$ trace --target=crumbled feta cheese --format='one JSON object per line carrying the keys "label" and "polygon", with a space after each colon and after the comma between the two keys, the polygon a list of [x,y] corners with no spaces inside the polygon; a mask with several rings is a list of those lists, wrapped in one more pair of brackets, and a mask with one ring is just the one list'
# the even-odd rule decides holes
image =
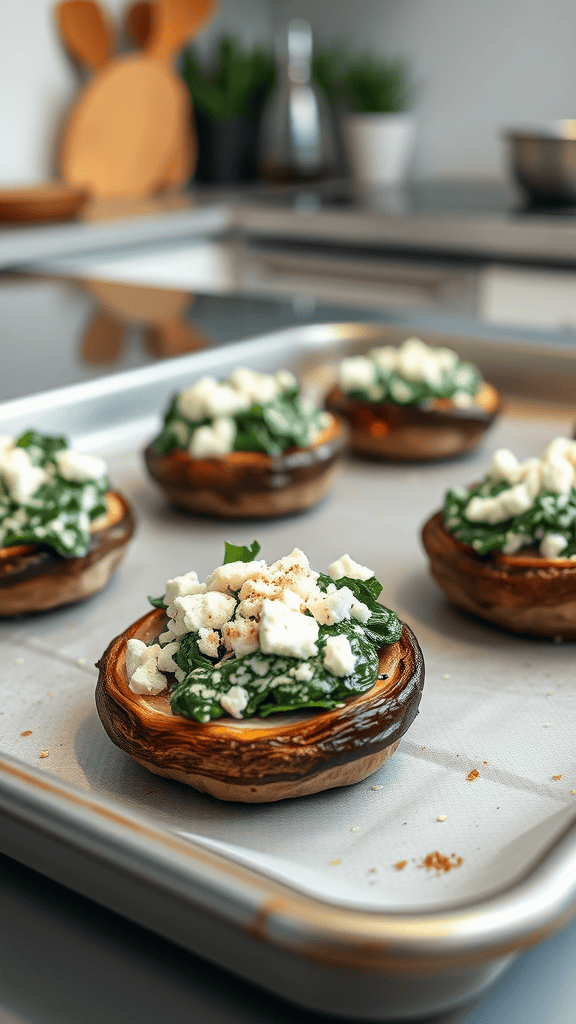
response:
{"label": "crumbled feta cheese", "polygon": [[348,638],[344,635],[337,635],[328,637],[325,648],[324,667],[335,676],[345,676],[352,673],[356,662],[356,658],[351,648]]}
{"label": "crumbled feta cheese", "polygon": [[227,383],[217,381],[214,377],[206,376],[198,380],[195,384],[181,392],[176,401],[178,411],[185,418],[192,422],[198,422],[206,418],[212,418],[220,416],[230,416],[242,410],[249,408],[250,404],[246,397]]}
{"label": "crumbled feta cheese", "polygon": [[225,456],[233,450],[237,429],[233,419],[227,416],[219,416],[214,419],[212,424],[206,424],[193,432],[188,448],[189,454],[195,457]]}
{"label": "crumbled feta cheese", "polygon": [[419,382],[425,382],[433,386],[439,386],[442,380],[441,363],[443,356],[438,360],[434,350],[417,338],[409,338],[398,348],[397,363],[397,372],[410,381]]}
{"label": "crumbled feta cheese", "polygon": [[508,554],[514,554],[524,546],[530,543],[530,538],[522,534],[518,534],[511,531],[506,532],[506,540],[503,549],[503,553]]}
{"label": "crumbled feta cheese", "polygon": [[509,449],[499,449],[493,453],[491,461],[486,472],[487,478],[496,481],[502,480],[507,482],[512,483],[516,480],[516,475],[519,465],[519,461],[515,455]]}
{"label": "crumbled feta cheese", "polygon": [[250,406],[255,403],[261,404],[272,402],[278,395],[282,389],[277,376],[257,372],[245,367],[238,367],[230,376],[230,381],[237,391],[246,398]]}
{"label": "crumbled feta cheese", "polygon": [[290,670],[290,672],[295,680],[301,682],[308,682],[312,680],[314,673],[312,666],[307,662],[301,662],[297,667]]}
{"label": "crumbled feta cheese", "polygon": [[494,524],[525,512],[532,506],[535,495],[529,491],[525,482],[521,482],[495,496],[480,497],[476,496],[471,499],[465,509],[465,515],[471,522],[483,522]]}
{"label": "crumbled feta cheese", "polygon": [[401,380],[392,380],[390,383],[390,391],[394,400],[400,403],[409,403],[412,397],[412,392],[408,385]]}
{"label": "crumbled feta cheese", "polygon": [[305,660],[317,653],[318,624],[315,618],[292,610],[281,602],[264,599],[260,619],[260,646],[263,653],[290,656]]}
{"label": "crumbled feta cheese", "polygon": [[374,576],[374,571],[354,561],[348,554],[344,554],[338,559],[329,565],[326,571],[335,581],[345,576],[349,578],[364,581]]}
{"label": "crumbled feta cheese", "polygon": [[556,533],[550,533],[545,535],[540,544],[539,549],[541,555],[546,558],[553,559],[559,557],[562,551],[567,545],[567,539],[564,535]]}
{"label": "crumbled feta cheese", "polygon": [[[177,408],[180,415],[194,424],[205,419],[229,418],[242,411],[247,410],[255,403],[270,403],[282,392],[296,383],[294,376],[288,371],[280,371],[273,375],[263,373],[244,367],[240,367],[233,371],[228,381],[219,381],[212,376],[202,377],[177,397]],[[213,451],[214,437],[205,433],[207,428],[203,427],[196,431],[191,444],[191,454],[226,454]],[[224,444],[224,436],[228,436],[230,429],[228,425],[219,429],[218,443]],[[212,446],[210,452],[204,450],[206,445]],[[197,445],[202,447],[202,452],[195,450]]]}
{"label": "crumbled feta cheese", "polygon": [[240,561],[230,562],[215,569],[206,579],[206,590],[226,592],[230,589],[237,592],[246,580],[257,574],[266,573],[266,560],[258,560],[246,562]]}
{"label": "crumbled feta cheese", "polygon": [[557,438],[547,446],[542,458],[532,458],[520,463],[509,449],[501,449],[495,452],[487,471],[487,481],[504,481],[512,485],[495,496],[474,496],[465,508],[465,517],[474,522],[497,523],[528,510],[539,493],[550,491],[561,496],[567,496],[576,482],[576,443],[565,438]]}
{"label": "crumbled feta cheese", "polygon": [[157,643],[149,647],[139,639],[132,638],[127,641],[126,654],[126,670],[130,689],[136,694],[157,694],[163,691],[167,684],[165,676],[160,672],[158,665],[158,659],[160,648]]}
{"label": "crumbled feta cheese", "polygon": [[226,693],[220,696],[219,700],[222,707],[233,717],[238,719],[242,719],[242,711],[246,708],[249,698],[247,691],[241,686],[232,686]]}
{"label": "crumbled feta cheese", "polygon": [[[383,396],[371,390],[376,383],[376,368],[389,382],[390,393],[393,399],[401,403],[413,401],[413,391],[411,385],[423,383],[434,389],[442,388],[445,373],[453,373],[456,386],[456,404],[463,407],[473,400],[468,392],[476,377],[475,371],[465,364],[459,366],[459,356],[452,350],[442,347],[437,348],[428,346],[420,338],[410,337],[398,346],[388,345],[371,349],[366,357],[355,357],[342,361],[339,380],[344,391],[363,390],[371,399],[376,401]],[[403,380],[390,379],[394,373]]]}
{"label": "crumbled feta cheese", "polygon": [[33,465],[26,450],[20,447],[8,447],[0,453],[0,472],[3,476],[11,499],[19,504],[26,504],[42,484],[46,483],[48,479],[47,472],[43,469]]}
{"label": "crumbled feta cheese", "polygon": [[222,642],[222,637],[217,631],[204,627],[200,627],[198,631],[199,635],[197,645],[200,652],[210,658],[215,660],[218,656],[218,652]]}
{"label": "crumbled feta cheese", "polygon": [[376,368],[371,360],[362,356],[345,358],[341,361],[339,369],[339,380],[344,391],[364,390],[372,385],[376,383]]}
{"label": "crumbled feta cheese", "polygon": [[569,460],[562,456],[559,452],[553,450],[544,455],[542,462],[542,489],[550,491],[559,494],[568,494],[574,485],[575,479],[575,467]]}
{"label": "crumbled feta cheese", "polygon": [[68,449],[56,451],[54,458],[60,475],[65,479],[72,482],[81,482],[100,479],[106,475],[106,462],[100,458]]}
{"label": "crumbled feta cheese", "polygon": [[[168,624],[157,644],[149,648],[139,642],[131,646],[129,656],[131,685],[146,687],[141,692],[152,692],[153,685],[166,686],[161,673],[173,673],[180,682],[187,676],[174,660],[184,634],[195,633],[198,651],[219,665],[209,680],[217,687],[225,677],[219,666],[225,664],[229,690],[223,696],[193,675],[187,683],[197,702],[195,714],[199,721],[209,720],[212,715],[210,703],[216,699],[229,714],[241,718],[253,687],[258,691],[279,685],[305,702],[310,681],[320,691],[331,692],[332,684],[307,660],[318,655],[320,624],[332,624],[350,618],[365,622],[371,617],[370,607],[357,600],[351,588],[329,583],[324,593],[318,586],[319,574],[313,571],[305,554],[297,548],[268,567],[264,560],[238,561],[220,566],[210,574],[205,584],[200,584],[194,571],[167,582]],[[327,638],[322,658],[325,668],[334,676],[348,675],[354,670],[356,659],[346,635]],[[357,578],[369,579],[374,573],[345,555],[338,563],[338,569],[348,569]],[[292,666],[283,666],[279,675],[273,675],[274,659],[265,659],[265,654],[294,659]],[[362,626],[356,624],[355,629],[363,634]]]}
{"label": "crumbled feta cheese", "polygon": [[165,592],[165,602],[169,609],[176,598],[199,593],[204,593],[206,589],[205,584],[199,582],[198,575],[194,570],[189,573],[179,576],[167,581]]}
{"label": "crumbled feta cheese", "polygon": [[233,597],[216,592],[186,595],[175,599],[172,606],[175,612],[171,626],[177,635],[182,635],[190,631],[197,631],[203,627],[219,630],[229,620],[235,609],[236,602]]}
{"label": "crumbled feta cheese", "polygon": [[178,651],[179,645],[178,641],[172,641],[160,649],[157,656],[158,666],[159,670],[164,673],[169,672],[175,673],[179,671],[178,666],[173,659],[173,655]]}
{"label": "crumbled feta cheese", "polygon": [[222,629],[222,639],[228,651],[232,650],[237,657],[252,653],[259,648],[259,623],[239,616],[238,617],[226,623]]}
{"label": "crumbled feta cheese", "polygon": [[323,594],[320,590],[317,596],[313,596],[308,599],[308,607],[317,622],[324,625],[330,625],[350,618],[352,604],[355,600],[353,592],[345,586],[339,589],[335,588],[333,592]]}
{"label": "crumbled feta cheese", "polygon": [[395,370],[397,365],[397,347],[390,345],[371,349],[369,353],[369,358],[374,361],[380,370],[385,374],[389,374]]}
{"label": "crumbled feta cheese", "polygon": [[363,623],[367,623],[372,614],[370,608],[362,602],[356,600],[351,604],[350,614],[351,618]]}
{"label": "crumbled feta cheese", "polygon": [[298,549],[294,549],[291,554],[279,560],[261,572],[254,573],[242,586],[239,592],[239,614],[248,618],[260,615],[263,602],[266,598],[279,600],[294,610],[299,610],[302,604],[309,596],[318,592],[317,582],[318,574],[311,569],[307,557]]}

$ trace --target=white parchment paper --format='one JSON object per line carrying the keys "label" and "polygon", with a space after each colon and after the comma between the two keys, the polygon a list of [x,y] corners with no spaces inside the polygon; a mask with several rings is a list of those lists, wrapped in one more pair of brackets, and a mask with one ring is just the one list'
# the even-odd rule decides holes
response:
{"label": "white parchment paper", "polygon": [[[169,509],[144,470],[139,447],[107,451],[112,482],[131,500],[138,520],[138,531],[122,566],[105,591],[80,606],[0,624],[0,749],[78,786],[117,798],[120,803],[152,813],[161,824],[329,901],[378,910],[448,906],[490,893],[510,884],[576,815],[576,765],[574,755],[576,680],[574,644],[519,638],[466,616],[450,606],[429,576],[419,534],[423,522],[441,506],[445,488],[479,478],[494,447],[507,446],[521,458],[540,453],[551,437],[571,432],[572,424],[556,416],[542,420],[503,417],[474,455],[435,465],[399,466],[349,459],[330,496],[320,507],[303,515],[270,522],[224,523],[198,519]],[[390,761],[373,777],[355,786],[269,805],[223,804],[180,784],[151,775],[111,744],[99,721],[94,705],[95,663],[111,639],[148,610],[147,595],[161,595],[166,579],[195,568],[203,579],[222,559],[225,540],[247,544],[257,537],[268,563],[300,546],[318,571],[345,552],[374,569],[383,586],[382,599],[413,627],[425,655],[426,680],[420,714]],[[449,860],[452,870],[438,871],[427,865],[435,851]]]}

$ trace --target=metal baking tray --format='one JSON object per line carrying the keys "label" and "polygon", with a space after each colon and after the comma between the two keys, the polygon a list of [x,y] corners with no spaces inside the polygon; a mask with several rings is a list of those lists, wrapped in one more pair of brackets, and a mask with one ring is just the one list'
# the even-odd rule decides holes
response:
{"label": "metal baking tray", "polygon": [[[0,848],[4,853],[286,999],[310,1009],[354,1019],[398,1020],[442,1011],[481,994],[520,954],[568,921],[576,908],[576,772],[572,742],[576,695],[573,684],[574,646],[515,637],[452,609],[429,576],[419,537],[421,525],[441,504],[446,487],[477,479],[494,447],[509,446],[522,458],[540,452],[551,437],[572,431],[570,408],[576,358],[569,349],[423,335],[473,355],[493,383],[516,396],[478,452],[449,462],[403,466],[348,459],[329,498],[308,513],[273,521],[225,523],[186,515],[169,507],[145,472],[141,450],[156,431],[170,396],[203,372],[224,376],[237,365],[294,369],[310,392],[319,395],[330,385],[340,356],[406,337],[406,331],[371,324],[324,324],[290,328],[148,367],[0,404],[0,435],[34,426],[47,432],[65,432],[76,447],[106,456],[113,484],[133,503],[139,526],[125,561],[105,590],[85,603],[46,614],[1,623],[0,796]],[[269,563],[299,545],[320,570],[345,551],[374,569],[383,586],[382,599],[413,627],[425,655],[426,681],[420,714],[390,761],[374,776],[355,786],[268,805],[229,805],[147,772],[109,742],[94,710],[95,663],[113,637],[147,610],[147,595],[162,593],[166,579],[195,567],[202,579],[222,559],[224,540],[249,544],[256,537]]]}

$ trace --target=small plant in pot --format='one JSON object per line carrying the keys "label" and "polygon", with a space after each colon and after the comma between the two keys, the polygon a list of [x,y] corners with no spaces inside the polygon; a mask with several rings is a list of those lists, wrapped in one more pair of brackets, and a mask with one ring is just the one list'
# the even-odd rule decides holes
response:
{"label": "small plant in pot", "polygon": [[397,184],[404,179],[413,153],[415,138],[415,121],[409,109],[412,93],[405,63],[400,59],[387,60],[368,52],[354,56],[345,61],[342,72],[332,86],[332,94],[337,89],[339,99],[346,111],[343,117],[343,135],[348,158],[353,175],[361,183],[371,185]]}
{"label": "small plant in pot", "polygon": [[262,109],[274,80],[275,69],[273,56],[262,48],[245,49],[231,36],[221,36],[214,59],[210,66],[205,67],[191,48],[184,54],[181,75],[191,94],[198,138],[198,161],[195,180],[206,183],[228,183],[254,180],[257,176],[258,130]]}

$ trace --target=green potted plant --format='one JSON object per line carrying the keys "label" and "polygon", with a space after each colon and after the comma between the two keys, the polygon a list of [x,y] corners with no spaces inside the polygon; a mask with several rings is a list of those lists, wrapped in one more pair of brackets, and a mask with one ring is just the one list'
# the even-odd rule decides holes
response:
{"label": "green potted plant", "polygon": [[355,178],[362,183],[372,185],[398,184],[405,176],[414,150],[416,127],[414,117],[409,111],[412,92],[405,63],[399,59],[388,60],[365,51],[344,61],[342,69],[330,86],[332,94],[336,93],[345,111],[342,119],[343,137],[351,169]]}
{"label": "green potted plant", "polygon": [[211,65],[204,66],[190,47],[184,55],[181,75],[192,96],[198,139],[198,161],[195,177],[197,181],[217,183],[253,180],[257,175],[258,130],[261,112],[275,75],[273,56],[262,48],[246,49],[230,36],[221,36]]}

